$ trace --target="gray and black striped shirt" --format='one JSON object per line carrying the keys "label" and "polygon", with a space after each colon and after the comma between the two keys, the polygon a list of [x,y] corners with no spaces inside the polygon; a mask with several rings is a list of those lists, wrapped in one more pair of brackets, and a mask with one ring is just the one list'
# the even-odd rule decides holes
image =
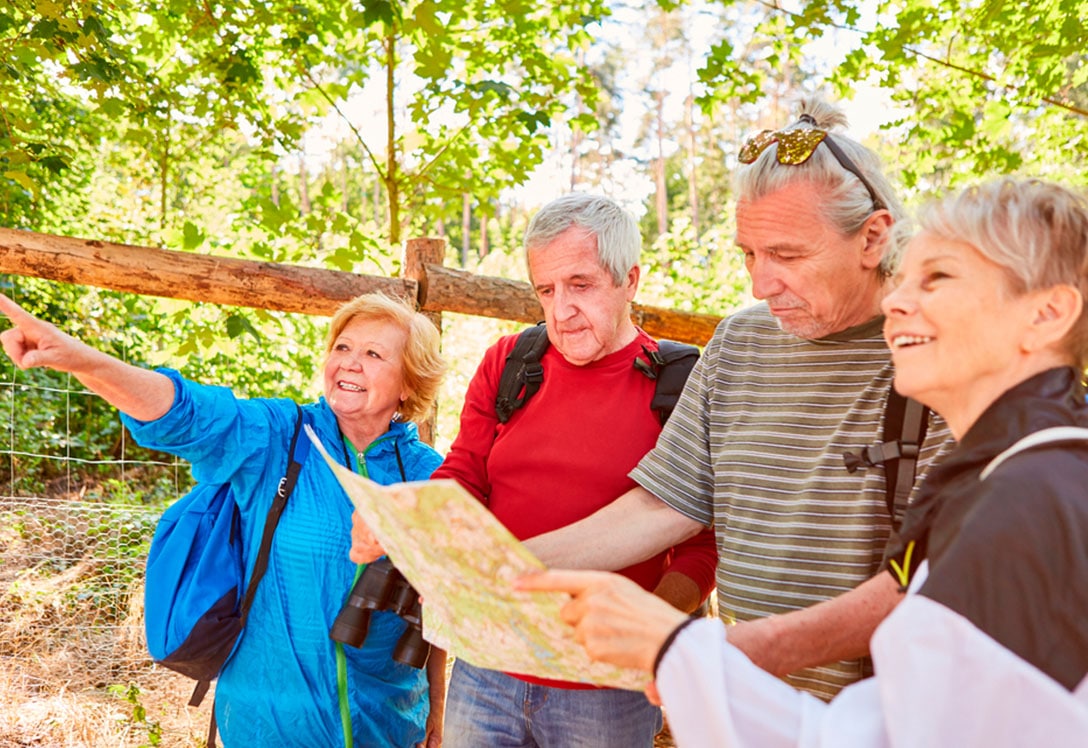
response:
{"label": "gray and black striped shirt", "polygon": [[[700,522],[715,525],[719,555],[717,590],[720,615],[728,623],[801,609],[850,590],[878,571],[890,530],[882,468],[848,473],[842,456],[881,441],[883,414],[893,372],[880,318],[818,340],[802,339],[782,331],[765,305],[761,304],[722,320],[693,372],[677,407],[655,446],[630,474],[639,484],[685,515]],[[797,672],[786,680],[824,699],[872,671],[868,659],[841,662]],[[938,452],[951,447],[951,438],[942,420],[933,418],[921,455],[915,487]]]}

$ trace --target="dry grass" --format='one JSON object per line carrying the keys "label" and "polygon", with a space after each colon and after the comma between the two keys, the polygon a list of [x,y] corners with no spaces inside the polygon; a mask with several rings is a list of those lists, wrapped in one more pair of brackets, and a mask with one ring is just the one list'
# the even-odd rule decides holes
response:
{"label": "dry grass", "polygon": [[36,605],[22,605],[14,616],[9,595],[4,595],[0,613],[0,748],[32,746],[55,748],[130,748],[159,744],[166,746],[203,746],[211,700],[196,709],[187,706],[192,681],[151,664],[144,650],[138,619],[125,621],[115,626],[81,626],[57,620],[50,612],[56,609],[49,597],[39,597]]}
{"label": "dry grass", "polygon": [[0,672],[0,748],[30,747],[53,748],[135,748],[152,744],[152,729],[157,728],[163,746],[189,746],[197,748],[204,745],[207,726],[208,706],[192,709],[186,706],[191,686],[179,676],[147,668],[141,673],[134,673],[130,683],[139,683],[139,701],[146,711],[142,722],[134,716],[134,705],[125,700],[125,693],[111,693],[106,688],[80,687],[63,681],[13,672],[12,663],[5,662]]}
{"label": "dry grass", "polygon": [[[175,748],[204,748],[211,705],[211,693],[199,708],[187,707],[194,681],[152,664],[143,641],[142,586],[138,581],[108,595],[93,595],[113,573],[97,547],[82,545],[67,534],[60,536],[40,532],[36,525],[58,519],[40,508],[37,516],[0,513],[0,748],[136,748],[159,745]],[[654,742],[655,748],[667,748],[674,745],[667,728]]]}
{"label": "dry grass", "polygon": [[[54,537],[27,526],[40,520],[22,514],[15,523],[8,514],[0,524],[0,748],[135,748],[154,744],[158,734],[164,746],[204,746],[210,699],[199,710],[186,707],[193,682],[150,663],[142,637],[142,589],[137,584],[118,591],[109,587],[115,580],[111,565],[96,555],[93,548],[54,548]],[[56,558],[79,559],[73,563],[57,563]]]}

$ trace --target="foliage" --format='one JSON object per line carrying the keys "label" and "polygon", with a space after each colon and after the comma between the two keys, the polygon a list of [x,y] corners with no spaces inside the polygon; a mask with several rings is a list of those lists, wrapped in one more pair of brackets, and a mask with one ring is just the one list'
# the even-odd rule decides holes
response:
{"label": "foliage", "polygon": [[742,254],[735,249],[730,221],[697,235],[689,221],[683,218],[674,220],[670,231],[658,237],[643,267],[638,300],[642,303],[689,312],[718,315],[730,314],[752,301],[747,293],[748,282],[743,267]]}
{"label": "foliage", "polygon": [[[20,278],[1,288],[29,311],[109,353],[138,366],[170,365],[197,380],[228,385],[241,395],[272,394],[306,400],[314,398],[324,324],[304,316],[258,313],[263,331],[257,338],[253,334],[223,335],[221,319],[231,320],[231,309],[138,297]],[[135,464],[158,463],[166,468],[176,463],[173,457],[139,448],[125,433],[115,410],[67,375],[36,369],[19,372],[5,355],[0,360],[0,404],[8,415],[15,457],[0,462],[0,482],[10,485],[15,495],[49,494],[56,479],[74,483],[61,492],[85,490],[117,476],[114,461],[122,458]],[[149,503],[178,496],[178,486],[172,481],[162,484],[154,471],[140,477],[131,471],[128,476]],[[71,459],[81,465],[77,477],[67,479]],[[285,341],[268,347],[267,338],[277,332]]]}
{"label": "foliage", "polygon": [[[90,1],[15,0],[0,12],[0,111],[4,113],[3,151],[9,215],[15,202],[41,197],[51,177],[79,167],[84,178],[96,163],[76,160],[98,139],[126,145],[126,171],[140,175],[154,202],[161,230],[169,228],[184,196],[200,179],[199,160],[240,146],[269,166],[285,152],[299,151],[303,132],[332,110],[341,114],[350,99],[379,91],[383,98],[381,143],[348,122],[359,158],[381,181],[388,207],[380,228],[394,246],[399,240],[405,211],[418,225],[440,213],[450,197],[466,192],[485,203],[522,178],[539,162],[547,143],[545,132],[571,93],[593,102],[596,88],[574,63],[573,52],[591,41],[587,27],[608,13],[600,0],[544,4],[518,0],[411,0],[404,2],[377,0],[341,4],[310,0],[151,3],[121,0],[106,5]],[[39,126],[48,111],[48,127]]]}
{"label": "foliage", "polygon": [[[933,192],[995,173],[1033,174],[1085,185],[1088,176],[1082,167],[1088,133],[1088,32],[1082,20],[1088,15],[1087,0],[1044,0],[1027,4],[996,0],[980,0],[966,5],[955,0],[883,0],[875,6],[850,0],[815,3],[746,2],[719,0],[738,30],[713,48],[699,76],[709,88],[703,104],[732,101],[752,106],[788,89],[792,73],[801,72],[807,89],[823,84],[845,97],[876,85],[888,92],[899,115],[891,124],[895,160],[905,187]],[[813,50],[830,42],[848,50],[836,69],[821,69]]]}
{"label": "foliage", "polygon": [[[521,0],[371,0],[342,4],[311,0],[253,0],[149,3],[144,0],[12,0],[0,14],[0,224],[70,235],[387,275],[398,273],[397,253],[404,228],[419,236],[438,220],[453,224],[465,193],[487,214],[503,189],[524,180],[543,157],[551,125],[565,119],[592,130],[593,118],[565,114],[572,96],[593,106],[597,86],[575,60],[592,39],[588,28],[608,14],[603,0],[540,4]],[[229,349],[254,341],[268,350],[309,346],[320,334],[259,312],[228,310],[218,317],[165,301],[138,310],[144,328],[188,331],[168,353],[174,357],[219,356],[211,341],[226,334]],[[363,128],[349,110],[380,100],[378,127]],[[311,356],[284,356],[287,370],[314,372]],[[310,147],[339,121],[332,150]]]}
{"label": "foliage", "polygon": [[133,724],[146,730],[148,737],[148,743],[141,744],[141,748],[148,746],[157,746],[162,744],[163,731],[159,722],[148,717],[147,711],[140,698],[142,690],[134,683],[130,683],[126,686],[118,684],[109,686],[108,690],[111,694],[121,697],[132,706],[131,720]]}

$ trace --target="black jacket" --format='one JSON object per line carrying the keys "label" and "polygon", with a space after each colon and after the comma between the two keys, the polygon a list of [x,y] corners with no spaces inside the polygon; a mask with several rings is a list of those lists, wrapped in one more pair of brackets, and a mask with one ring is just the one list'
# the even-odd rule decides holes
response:
{"label": "black jacket", "polygon": [[918,591],[970,620],[977,628],[1072,691],[1088,673],[1088,441],[1041,445],[1014,456],[981,482],[978,475],[995,456],[1028,434],[1054,426],[1088,426],[1084,390],[1075,369],[1063,368],[1046,371],[1012,388],[991,405],[965,435],[955,451],[931,470],[905,518],[898,547],[888,556],[903,567],[908,544],[914,542],[909,564],[911,575],[924,558],[929,560],[929,576]]}

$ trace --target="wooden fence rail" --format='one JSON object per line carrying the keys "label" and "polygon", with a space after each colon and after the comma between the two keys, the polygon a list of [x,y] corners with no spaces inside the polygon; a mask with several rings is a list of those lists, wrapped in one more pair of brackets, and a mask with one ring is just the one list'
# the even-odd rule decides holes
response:
{"label": "wooden fence rail", "polygon": [[[378,291],[415,299],[423,311],[437,314],[443,311],[533,323],[544,317],[529,283],[475,274],[442,266],[445,240],[426,238],[408,240],[405,250],[404,277],[393,278],[128,245],[0,228],[0,272],[132,293],[227,305],[329,316],[343,303],[362,293]],[[632,318],[651,335],[705,346],[721,317],[689,313],[635,304]]]}

